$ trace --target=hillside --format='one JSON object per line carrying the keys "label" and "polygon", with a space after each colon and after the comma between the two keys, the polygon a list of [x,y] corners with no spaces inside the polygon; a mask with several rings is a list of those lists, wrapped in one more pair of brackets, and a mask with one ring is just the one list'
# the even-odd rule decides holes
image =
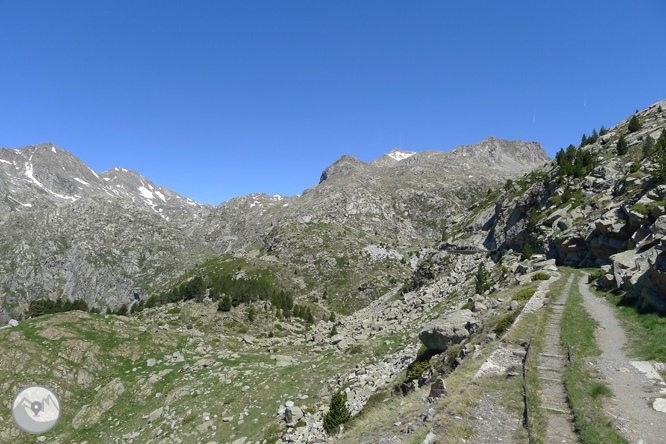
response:
{"label": "hillside", "polygon": [[[5,171],[4,181],[13,183],[4,202],[25,199],[9,209],[5,252],[5,288],[42,288],[61,312],[15,321],[0,330],[0,391],[8,400],[25,384],[45,384],[58,393],[64,406],[61,422],[47,437],[48,442],[211,443],[432,443],[560,442],[563,438],[588,443],[660,442],[665,424],[666,322],[657,314],[666,304],[664,243],[666,212],[666,101],[662,101],[566,149],[551,162],[538,144],[490,139],[446,152],[394,150],[368,163],[346,155],[323,171],[319,182],[300,196],[247,195],[212,207],[195,204],[128,171],[110,170],[95,183],[80,165],[76,177],[92,185],[74,192],[75,180],[40,172],[28,153],[0,152],[18,173]],[[352,420],[326,433],[331,399],[342,392]],[[65,309],[66,298],[80,298],[105,309],[133,303],[124,315]],[[0,427],[0,441],[33,442],[7,420]],[[27,307],[37,296],[12,292],[5,308]],[[73,267],[92,253],[99,258],[87,268]],[[119,276],[120,283],[109,289],[108,276]],[[31,257],[33,269],[14,257]]]}

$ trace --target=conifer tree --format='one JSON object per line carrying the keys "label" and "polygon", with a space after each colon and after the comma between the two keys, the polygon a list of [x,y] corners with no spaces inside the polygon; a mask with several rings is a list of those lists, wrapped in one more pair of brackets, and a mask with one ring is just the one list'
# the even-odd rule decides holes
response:
{"label": "conifer tree", "polygon": [[338,392],[332,396],[329,410],[324,417],[323,422],[324,428],[329,435],[338,429],[339,425],[343,424],[349,421],[351,417],[351,414],[346,404],[347,398],[346,393],[342,392]]}
{"label": "conifer tree", "polygon": [[628,151],[628,146],[626,141],[624,137],[624,135],[621,135],[617,143],[617,151],[618,155],[625,155]]}
{"label": "conifer tree", "polygon": [[524,248],[523,248],[521,256],[521,260],[525,260],[530,259],[533,255],[533,251],[530,245],[529,244],[525,244]]}
{"label": "conifer tree", "polygon": [[230,311],[232,306],[232,302],[230,296],[226,295],[218,302],[218,311],[228,312]]}
{"label": "conifer tree", "polygon": [[629,123],[628,128],[629,132],[633,132],[637,131],[641,129],[641,124],[637,116],[635,114],[631,119]]}
{"label": "conifer tree", "polygon": [[488,279],[488,274],[486,271],[483,263],[480,263],[477,270],[475,286],[475,290],[477,294],[482,294],[489,288]]}

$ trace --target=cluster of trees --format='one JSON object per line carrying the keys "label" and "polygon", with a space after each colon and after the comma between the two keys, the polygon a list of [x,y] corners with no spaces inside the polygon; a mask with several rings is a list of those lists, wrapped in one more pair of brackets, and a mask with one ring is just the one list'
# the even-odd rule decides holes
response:
{"label": "cluster of trees", "polygon": [[564,149],[560,149],[555,157],[556,161],[560,168],[559,171],[560,176],[572,176],[578,178],[587,176],[597,164],[596,160],[590,152],[586,150],[578,149],[570,144],[565,151]]}
{"label": "cluster of trees", "polygon": [[593,130],[592,135],[588,136],[584,133],[582,136],[580,147],[583,147],[589,144],[591,144],[597,141],[599,137],[605,135],[608,131],[604,128],[603,124],[598,133],[597,133],[596,129]]}
{"label": "cluster of trees", "polygon": [[56,300],[45,299],[35,300],[31,301],[28,309],[27,316],[31,318],[41,316],[48,314],[59,313],[77,310],[96,313],[99,313],[99,309],[91,307],[83,300],[77,300],[71,301],[66,298],[61,297]]}
{"label": "cluster of trees", "polygon": [[193,279],[180,285],[165,293],[158,295],[154,295],[147,299],[143,299],[137,304],[132,305],[131,312],[140,312],[145,308],[149,308],[167,304],[167,303],[180,302],[190,300],[202,301],[207,292],[207,284],[201,276],[198,276]]}
{"label": "cluster of trees", "polygon": [[[132,311],[140,311],[147,308],[174,302],[180,302],[190,300],[201,302],[207,294],[214,300],[218,302],[218,311],[228,312],[233,308],[238,307],[242,304],[247,304],[262,301],[270,302],[276,309],[276,314],[280,317],[289,318],[293,316],[300,318],[309,323],[314,323],[314,317],[309,307],[295,305],[293,295],[283,290],[276,290],[266,279],[258,278],[236,278],[229,274],[219,273],[207,279],[198,276],[189,281],[184,283],[165,293],[153,296],[146,301],[142,301],[132,307]],[[253,323],[258,312],[250,306],[247,311],[248,320]]]}
{"label": "cluster of trees", "polygon": [[294,316],[298,317],[304,320],[308,323],[310,324],[314,323],[314,318],[309,307],[308,307],[296,305],[295,304],[293,312]]}

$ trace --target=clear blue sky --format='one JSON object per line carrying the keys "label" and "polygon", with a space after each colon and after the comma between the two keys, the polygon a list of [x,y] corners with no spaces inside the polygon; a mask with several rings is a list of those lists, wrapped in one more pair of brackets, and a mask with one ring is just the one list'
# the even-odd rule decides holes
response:
{"label": "clear blue sky", "polygon": [[49,141],[73,153],[98,172],[117,166],[133,169],[157,183],[198,201],[214,204],[251,191],[294,195],[317,182],[322,170],[346,153],[368,162],[395,147],[410,150],[449,150],[460,144],[474,143],[488,136],[540,142],[551,156],[561,147],[579,142],[583,132],[617,123],[632,113],[666,97],[666,1],[587,1],[583,2],[501,1],[251,1],[17,1],[0,0],[0,146],[14,148]]}

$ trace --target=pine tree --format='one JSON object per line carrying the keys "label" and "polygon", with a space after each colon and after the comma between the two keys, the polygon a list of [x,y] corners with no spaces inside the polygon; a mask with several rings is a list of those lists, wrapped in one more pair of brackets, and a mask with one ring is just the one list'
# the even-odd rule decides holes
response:
{"label": "pine tree", "polygon": [[588,144],[588,139],[585,133],[584,133],[581,140],[580,147],[582,147]]}
{"label": "pine tree", "polygon": [[230,296],[226,295],[218,302],[218,311],[228,312],[230,311],[232,306],[232,302]]}
{"label": "pine tree", "polygon": [[647,135],[647,136],[643,142],[642,148],[643,154],[644,157],[647,158],[651,156],[653,152],[655,141],[654,143],[654,139],[652,139],[650,135]]}
{"label": "pine tree", "polygon": [[255,321],[256,315],[256,311],[254,307],[249,307],[247,311],[247,313],[248,321],[252,323]]}
{"label": "pine tree", "polygon": [[637,116],[635,114],[631,119],[629,123],[628,128],[629,132],[633,132],[637,131],[641,129],[641,124]]}
{"label": "pine tree", "polygon": [[329,319],[330,322],[335,322],[336,319],[335,314],[334,312],[331,312]]}
{"label": "pine tree", "polygon": [[323,422],[324,428],[329,435],[338,429],[339,425],[343,424],[349,421],[351,417],[351,414],[346,404],[347,398],[346,393],[342,392],[338,392],[332,396],[329,410],[324,417]]}
{"label": "pine tree", "polygon": [[624,137],[624,135],[621,135],[617,143],[617,151],[618,155],[625,155],[628,151],[628,146],[626,141]]}
{"label": "pine tree", "polygon": [[563,194],[561,196],[561,200],[562,204],[567,203],[571,198],[571,193],[568,187],[567,186],[564,190]]}
{"label": "pine tree", "polygon": [[475,286],[475,290],[477,294],[483,294],[490,286],[487,281],[488,279],[488,274],[486,271],[483,263],[480,263],[477,270]]}
{"label": "pine tree", "polygon": [[314,318],[309,307],[306,310],[305,317],[304,315],[305,321],[309,324],[313,324],[314,322]]}
{"label": "pine tree", "polygon": [[525,260],[530,259],[533,255],[533,251],[530,245],[529,244],[525,244],[524,248],[523,248],[521,256],[521,260]]}

